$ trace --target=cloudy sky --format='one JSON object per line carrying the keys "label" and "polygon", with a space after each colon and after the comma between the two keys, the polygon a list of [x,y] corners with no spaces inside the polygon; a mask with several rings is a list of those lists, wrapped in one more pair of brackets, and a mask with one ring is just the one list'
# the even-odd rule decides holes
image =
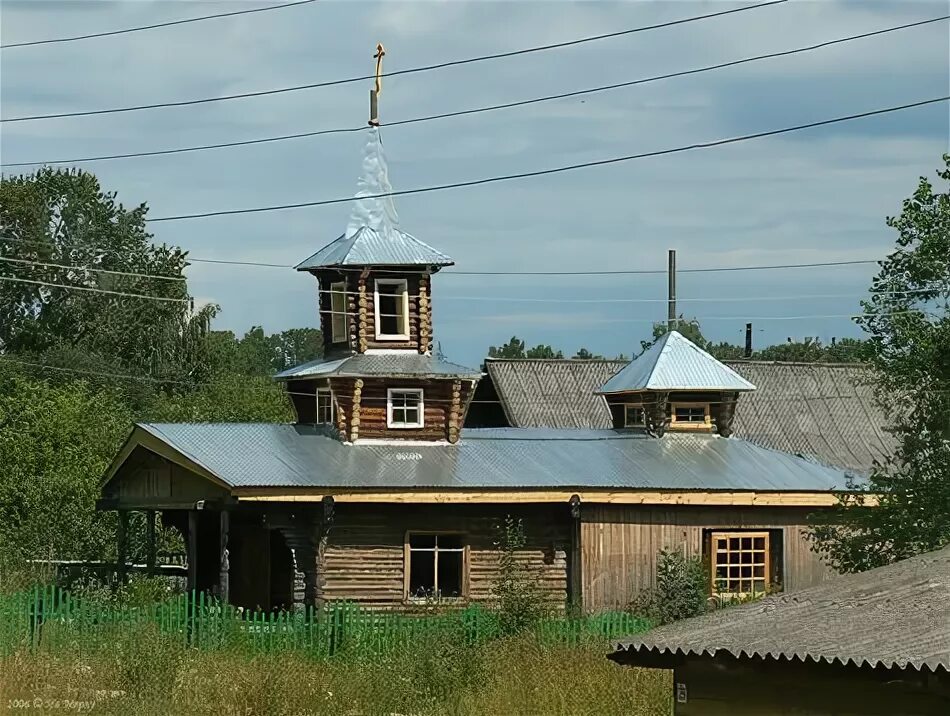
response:
{"label": "cloudy sky", "polygon": [[[458,271],[581,271],[663,269],[668,248],[677,249],[680,268],[880,259],[895,242],[884,222],[924,175],[932,176],[948,146],[948,107],[946,103],[789,135],[531,179],[397,198],[401,227],[455,258]],[[0,112],[3,118],[202,98],[370,74],[375,43],[384,42],[388,71],[585,37],[742,6],[709,0],[705,2],[326,2],[85,41],[4,50],[0,56]],[[382,129],[395,190],[540,169],[732,137],[950,94],[950,39],[944,22],[778,59],[554,102]],[[386,79],[381,100],[382,122],[513,101],[653,76],[802,46],[947,14],[948,1],[793,0],[785,4],[566,48]],[[666,276],[453,276],[448,269],[435,279],[436,334],[448,357],[472,364],[513,334],[574,352],[580,345],[604,354],[630,353],[665,311]],[[354,132],[220,150],[83,164],[126,204],[148,203],[152,217],[346,197],[355,191],[364,135]],[[365,124],[369,83],[363,82],[263,97],[147,111],[3,124],[0,145],[2,162],[43,161],[233,141]],[[757,345],[803,336],[859,336],[859,330],[844,316],[855,312],[875,266],[679,275],[680,309],[701,320],[707,337],[741,343],[746,320],[754,321]],[[294,264],[343,232],[350,209],[341,205],[152,224],[156,241],[180,245],[197,258]],[[242,332],[254,324],[271,331],[316,324],[314,279],[286,269],[195,264],[187,270],[193,295],[223,307],[217,327]],[[265,5],[259,2],[2,0],[2,44],[123,28]]]}

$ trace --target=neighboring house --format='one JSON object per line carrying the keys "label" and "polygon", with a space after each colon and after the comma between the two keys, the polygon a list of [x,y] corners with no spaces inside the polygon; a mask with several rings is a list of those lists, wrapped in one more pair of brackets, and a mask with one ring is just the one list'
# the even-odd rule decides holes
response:
{"label": "neighboring house", "polygon": [[[757,387],[755,391],[744,394],[733,425],[733,436],[773,449],[805,456],[859,474],[868,474],[874,462],[883,460],[893,451],[894,438],[886,429],[888,421],[874,400],[867,369],[857,364],[785,363],[740,360],[724,363]],[[546,427],[555,428],[608,428],[617,425],[598,389],[627,363],[622,361],[569,359],[486,359],[486,377],[481,380],[469,421],[474,426]]]}
{"label": "neighboring house", "polygon": [[[275,608],[345,599],[376,607],[395,607],[434,599],[459,603],[490,599],[498,571],[497,526],[508,514],[523,521],[528,542],[519,555],[536,570],[542,591],[553,605],[578,604],[589,610],[623,606],[654,580],[656,550],[670,547],[709,559],[718,590],[734,594],[809,586],[829,574],[804,537],[809,512],[834,505],[847,480],[845,471],[733,437],[755,385],[674,332],[616,375],[588,385],[584,400],[612,406],[613,422],[592,427],[462,429],[471,413],[490,420],[493,407],[478,384],[482,374],[432,355],[433,276],[453,260],[398,228],[389,202],[371,197],[389,182],[369,175],[347,232],[296,267],[315,276],[326,357],[280,373],[297,413],[296,424],[137,424],[104,478],[99,508],[119,511],[124,526],[131,510],[162,513],[164,523],[178,526],[189,544],[189,587],[212,592],[241,606]],[[565,409],[557,386],[548,384],[520,399],[542,411]],[[383,166],[378,144],[363,166]],[[724,539],[729,549],[710,549]]]}
{"label": "neighboring house", "polygon": [[950,714],[950,547],[862,573],[837,577],[821,585],[722,610],[659,628],[621,643],[609,657],[620,664],[673,669],[676,716],[721,716],[736,714],[842,714],[923,716]]}

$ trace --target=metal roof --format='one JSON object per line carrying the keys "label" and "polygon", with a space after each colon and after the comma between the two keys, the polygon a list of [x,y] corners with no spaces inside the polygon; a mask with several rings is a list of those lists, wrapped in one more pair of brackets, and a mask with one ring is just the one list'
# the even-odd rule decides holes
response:
{"label": "metal roof", "polygon": [[138,426],[233,487],[254,486],[388,488],[590,488],[819,492],[846,489],[846,474],[793,456],[764,449],[743,441],[708,435],[669,435],[660,440],[616,431],[501,429],[465,429],[458,444],[342,443],[313,425],[218,423],[210,424],[178,423],[170,424],[142,424]]}
{"label": "metal roof", "polygon": [[610,657],[618,662],[636,664],[639,657],[688,655],[716,657],[721,652],[744,660],[756,657],[873,666],[950,671],[950,546],[863,573],[838,576],[816,587],[778,595],[662,627],[619,643]]}
{"label": "metal roof", "polygon": [[389,377],[434,378],[457,377],[467,379],[476,379],[482,376],[480,371],[456,364],[434,356],[408,352],[402,353],[372,354],[361,354],[339,359],[318,359],[278,373],[275,378],[279,380],[325,377]]}
{"label": "metal roof", "polygon": [[449,257],[398,228],[382,226],[378,229],[362,226],[351,234],[346,233],[297,265],[296,270],[302,271],[324,268],[346,266],[448,266],[455,264],[453,260]]}
{"label": "metal roof", "polygon": [[[757,391],[742,394],[736,411],[733,435],[762,446],[796,454],[810,455],[821,462],[861,473],[868,473],[875,460],[880,461],[893,451],[894,439],[886,430],[887,419],[875,403],[867,369],[860,365],[803,363],[799,364],[750,361],[729,361],[728,366],[757,386]],[[611,417],[603,397],[594,392],[612,375],[624,366],[624,362],[600,360],[571,360],[491,359],[486,361],[486,370],[511,425],[517,427],[583,428],[606,429],[612,426]]]}
{"label": "metal roof", "polygon": [[634,359],[603,385],[598,392],[604,394],[646,390],[709,390],[750,391],[755,390],[755,386],[731,369],[700,348],[676,331],[670,331],[662,336],[642,355]]}

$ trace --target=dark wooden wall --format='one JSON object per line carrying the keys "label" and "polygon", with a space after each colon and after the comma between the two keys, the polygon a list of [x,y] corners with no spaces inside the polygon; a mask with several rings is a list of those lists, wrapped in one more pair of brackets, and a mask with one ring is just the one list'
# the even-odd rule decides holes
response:
{"label": "dark wooden wall", "polygon": [[655,584],[656,554],[662,549],[685,549],[687,556],[703,556],[704,531],[711,529],[773,529],[782,531],[784,576],[783,585],[786,590],[804,588],[818,583],[835,573],[811,549],[805,537],[808,514],[815,509],[787,507],[653,506],[586,505],[582,506],[581,540],[584,608],[593,611],[626,606],[640,590],[651,587]]}
{"label": "dark wooden wall", "polygon": [[566,556],[569,538],[568,505],[535,506],[453,505],[416,505],[338,504],[322,556],[319,598],[330,600],[351,600],[371,607],[398,607],[404,605],[404,541],[408,530],[443,530],[464,532],[468,550],[468,600],[473,601],[491,601],[492,586],[498,575],[499,552],[495,546],[498,527],[507,514],[523,520],[527,543],[521,554],[524,561],[537,575],[539,588],[553,607],[563,608],[567,594]]}
{"label": "dark wooden wall", "polygon": [[[667,394],[666,405],[666,414],[668,418],[672,414],[672,403],[710,403],[710,415],[714,432],[718,429],[722,412],[722,405],[724,398],[735,398],[735,393],[725,392],[693,392],[675,391]],[[624,405],[628,403],[649,405],[657,400],[657,394],[649,392],[620,395],[611,395],[605,396],[613,421],[613,428],[618,429],[624,428]],[[697,431],[693,427],[690,432]]]}

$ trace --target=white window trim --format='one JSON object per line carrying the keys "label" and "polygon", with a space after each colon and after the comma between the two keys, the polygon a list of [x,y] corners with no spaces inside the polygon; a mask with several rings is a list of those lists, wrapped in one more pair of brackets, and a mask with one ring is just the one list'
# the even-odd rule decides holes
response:
{"label": "white window trim", "polygon": [[[334,282],[330,284],[330,308],[331,330],[331,343],[347,343],[346,299],[346,286],[345,282]],[[334,294],[340,294],[343,298],[343,313],[342,317],[343,321],[342,335],[337,335],[336,326],[337,313],[334,312],[333,305]]]}
{"label": "white window trim", "polygon": [[[623,403],[624,417],[624,428],[637,427],[645,427],[646,423],[646,414],[645,409],[642,403]],[[639,423],[627,423],[627,412],[628,408],[639,408],[643,413],[643,421]]]}
{"label": "white window trim", "polygon": [[[335,420],[336,412],[336,403],[334,394],[331,388],[317,388],[315,393],[316,411],[317,424],[322,424],[333,425]],[[328,394],[330,401],[330,422],[324,423],[319,420],[320,415],[319,404],[319,396],[322,394]]]}
{"label": "white window trim", "polygon": [[[376,340],[401,340],[408,341],[410,337],[408,332],[409,322],[408,279],[376,279],[374,285],[374,312]],[[407,333],[403,334],[385,334],[381,332],[380,318],[379,287],[381,285],[401,286],[403,289],[402,293],[403,299],[403,313]]]}
{"label": "white window trim", "polygon": [[[424,427],[424,393],[423,389],[406,388],[391,388],[387,390],[387,427],[394,429],[415,429]],[[418,395],[418,413],[419,419],[417,423],[393,423],[393,393],[413,393]]]}

